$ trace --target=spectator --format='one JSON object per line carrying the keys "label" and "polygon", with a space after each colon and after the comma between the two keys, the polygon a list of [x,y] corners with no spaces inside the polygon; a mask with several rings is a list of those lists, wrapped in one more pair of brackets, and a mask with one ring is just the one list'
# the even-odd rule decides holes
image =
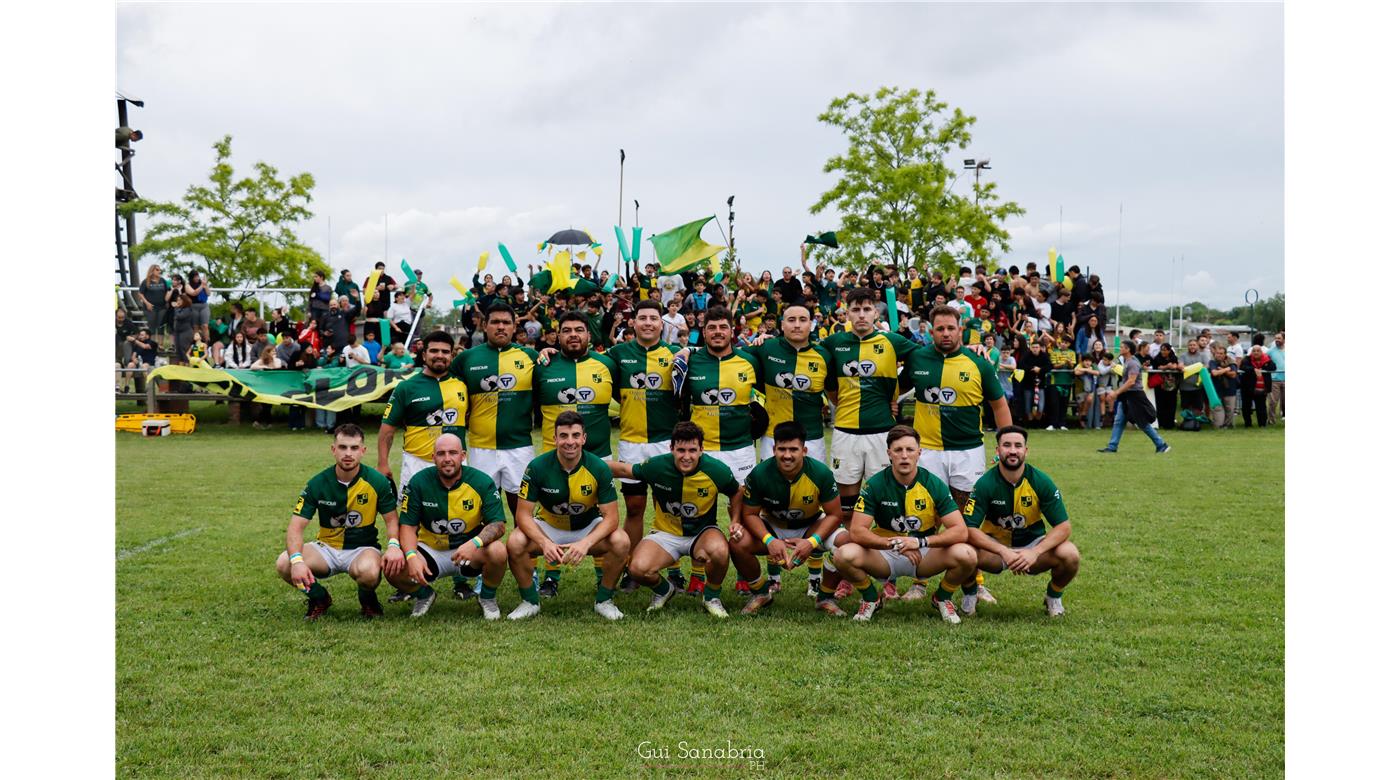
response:
{"label": "spectator", "polygon": [[1266,405],[1272,389],[1272,374],[1277,368],[1265,350],[1259,337],[1242,363],[1239,372],[1244,420],[1246,429],[1251,427],[1251,417],[1256,418],[1260,428],[1266,427],[1267,417]]}
{"label": "spectator", "polygon": [[125,309],[118,307],[115,311],[115,360],[119,366],[127,366],[131,361],[134,338],[139,331],[136,325],[129,320]]}
{"label": "spectator", "polygon": [[190,308],[193,319],[193,327],[200,335],[206,345],[209,341],[210,312],[208,303],[209,295],[208,286],[196,269],[189,272],[186,294],[191,300]]}
{"label": "spectator", "polygon": [[661,338],[664,343],[680,345],[685,343],[688,328],[686,317],[680,313],[680,302],[673,299],[667,305],[667,314],[662,317],[663,326]]}
{"label": "spectator", "polygon": [[[283,365],[276,356],[274,347],[269,346],[263,349],[258,359],[249,367],[253,370],[275,370],[282,369]],[[271,404],[253,402],[254,421],[251,425],[256,429],[266,430],[270,428],[271,412]]]}
{"label": "spectator", "polygon": [[383,346],[378,340],[376,333],[371,330],[367,330],[363,342],[363,347],[368,352],[370,366],[379,364],[379,357]]}
{"label": "spectator", "polygon": [[1119,381],[1118,375],[1113,372],[1114,360],[1111,353],[1100,344],[1091,352],[1098,375],[1095,393],[1101,419],[1112,420],[1112,391],[1117,388]]}
{"label": "spectator", "polygon": [[348,336],[348,341],[341,351],[345,367],[350,368],[356,368],[362,366],[372,365],[372,361],[368,351],[363,345],[358,344],[355,334],[351,332]]}
{"label": "spectator", "polygon": [[1048,384],[1046,388],[1046,405],[1049,411],[1047,430],[1068,430],[1065,418],[1074,384],[1074,369],[1077,361],[1075,353],[1071,347],[1068,336],[1062,334],[1057,339],[1049,354],[1051,367]]}
{"label": "spectator", "polygon": [[194,327],[194,316],[192,308],[192,301],[187,292],[186,284],[180,275],[172,275],[172,284],[166,295],[173,325],[174,343],[172,362],[179,364],[185,364],[187,360],[186,355],[193,341]]}
{"label": "spectator", "polygon": [[184,360],[185,364],[196,367],[207,367],[205,360],[208,350],[208,348],[198,330],[192,330],[192,336],[191,343],[184,356]]}
{"label": "spectator", "polygon": [[[1202,372],[1189,377],[1183,376],[1181,384],[1181,400],[1182,408],[1204,416],[1206,409],[1206,396],[1201,384]],[[1179,361],[1182,367],[1183,373],[1194,365],[1201,365],[1203,373],[1210,358],[1210,353],[1202,349],[1198,341],[1187,341],[1187,354],[1181,356]]]}
{"label": "spectator", "polygon": [[170,285],[162,275],[160,266],[152,264],[148,269],[145,278],[140,286],[140,299],[146,311],[151,334],[157,336],[164,330],[168,330],[168,307],[167,294]]}
{"label": "spectator", "polygon": [[1071,294],[1071,308],[1076,311],[1080,305],[1089,301],[1090,295],[1089,283],[1083,276],[1077,265],[1072,265],[1066,271],[1066,277],[1070,280]]}
{"label": "spectator", "polygon": [[1161,348],[1166,342],[1166,334],[1162,329],[1154,330],[1153,341],[1148,347],[1149,353],[1149,357],[1154,358],[1157,356]]}
{"label": "spectator", "polygon": [[133,379],[135,386],[135,392],[144,392],[145,386],[145,374],[155,365],[157,358],[157,343],[150,335],[150,331],[146,328],[141,328],[132,339],[131,343],[132,349],[131,357],[126,367],[134,370],[125,373]]}
{"label": "spectator", "polygon": [[705,291],[706,286],[703,280],[697,279],[694,284],[693,291],[685,300],[685,308],[693,311],[702,312],[706,310],[710,303],[711,295]]}
{"label": "spectator", "polygon": [[802,295],[801,280],[794,276],[794,270],[789,266],[785,266],[782,272],[782,278],[772,285],[772,289],[778,292],[781,296],[781,300],[790,303],[800,300]]}
{"label": "spectator", "polygon": [[313,279],[308,296],[308,315],[324,322],[324,316],[329,310],[331,301],[335,294],[327,282],[323,273],[316,271],[313,275]]}
{"label": "spectator", "polygon": [[224,353],[224,367],[230,369],[249,369],[257,359],[258,355],[251,347],[243,331],[239,330],[234,333],[233,339]]}
{"label": "spectator", "polygon": [[[375,262],[374,269],[381,272],[373,291],[366,289],[362,290],[365,301],[366,318],[383,318],[393,300],[393,292],[398,286],[395,280],[384,271],[385,265],[384,261]],[[365,282],[366,288],[370,280],[366,278]]]}
{"label": "spectator", "polygon": [[1268,417],[1270,424],[1275,424],[1284,418],[1285,347],[1285,336],[1284,331],[1280,331],[1274,335],[1274,346],[1267,351],[1268,358],[1275,366],[1271,378],[1272,387],[1269,395],[1268,406]]}
{"label": "spectator", "polygon": [[268,331],[275,339],[279,339],[284,334],[290,334],[296,339],[297,333],[295,327],[291,321],[286,307],[278,307],[274,308],[272,321],[268,323]]}
{"label": "spectator", "polygon": [[225,347],[223,341],[216,338],[209,343],[207,354],[204,358],[210,367],[218,367],[223,365],[223,355]]}
{"label": "spectator", "polygon": [[1062,326],[1067,329],[1071,327],[1074,319],[1075,309],[1071,303],[1071,295],[1069,290],[1060,286],[1054,293],[1054,298],[1051,304],[1051,320],[1053,324]]}
{"label": "spectator", "polygon": [[1154,371],[1148,375],[1148,388],[1154,390],[1154,402],[1158,425],[1162,429],[1174,429],[1179,389],[1181,380],[1180,371],[1182,367],[1170,344],[1164,343],[1159,346],[1157,354],[1149,359],[1147,363]]}
{"label": "spectator", "polygon": [[1081,429],[1096,429],[1102,426],[1096,395],[1096,387],[1099,376],[1092,356],[1086,352],[1079,355],[1078,363],[1074,369],[1073,375],[1079,386],[1080,393],[1078,398],[1077,411]]}
{"label": "spectator", "polygon": [[[1129,422],[1135,425],[1151,439],[1159,455],[1170,451],[1170,447],[1151,426],[1154,413],[1145,393],[1141,388],[1140,376],[1143,368],[1135,352],[1133,341],[1122,342],[1121,351],[1124,372],[1120,386],[1109,394],[1110,401],[1116,402],[1113,425],[1110,440],[1106,447],[1098,451],[1105,453],[1116,453],[1124,430]],[[1144,354],[1146,345],[1142,345]]]}
{"label": "spectator", "polygon": [[345,308],[348,304],[342,298],[332,298],[329,309],[321,320],[321,330],[325,343],[329,345],[336,354],[340,354],[343,349],[350,343],[350,322]]}
{"label": "spectator", "polygon": [[1028,344],[1024,353],[1017,356],[1017,363],[1023,374],[1021,380],[1013,382],[1018,408],[1022,416],[1022,420],[1028,423],[1039,421],[1045,408],[1044,390],[1048,385],[1047,380],[1051,367],[1049,356],[1042,351],[1040,341],[1032,340]]}
{"label": "spectator", "polygon": [[275,354],[279,362],[285,366],[291,366],[298,356],[302,349],[296,340],[293,339],[291,333],[283,333],[278,343],[275,348]]}
{"label": "spectator", "polygon": [[1092,344],[1096,341],[1101,342],[1106,340],[1103,327],[1097,315],[1092,314],[1083,322],[1078,324],[1075,341],[1075,349],[1078,354],[1090,353]]}
{"label": "spectator", "polygon": [[261,319],[256,312],[251,311],[247,311],[244,315],[241,322],[241,327],[247,339],[250,343],[256,340],[260,331],[266,330],[266,322]]}
{"label": "spectator", "polygon": [[1226,346],[1215,345],[1212,358],[1206,365],[1221,403],[1220,407],[1211,410],[1212,424],[1217,428],[1225,428],[1232,427],[1236,411],[1236,396],[1239,384],[1235,362],[1229,358]]}
{"label": "spectator", "polygon": [[363,309],[362,296],[360,286],[354,281],[349,269],[343,269],[334,289],[335,295],[344,298],[343,304],[348,303],[348,316],[351,321],[358,318]]}
{"label": "spectator", "polygon": [[315,318],[308,318],[297,334],[297,341],[306,349],[310,350],[313,355],[319,355],[322,349],[322,340],[319,321]]}
{"label": "spectator", "polygon": [[394,293],[394,301],[387,311],[391,326],[391,343],[400,343],[406,339],[413,320],[413,312],[407,301],[405,292],[401,290]]}
{"label": "spectator", "polygon": [[391,345],[390,349],[383,353],[381,360],[382,364],[387,368],[392,369],[400,369],[406,367],[411,367],[413,363],[412,356],[408,355],[403,342],[396,342]]}

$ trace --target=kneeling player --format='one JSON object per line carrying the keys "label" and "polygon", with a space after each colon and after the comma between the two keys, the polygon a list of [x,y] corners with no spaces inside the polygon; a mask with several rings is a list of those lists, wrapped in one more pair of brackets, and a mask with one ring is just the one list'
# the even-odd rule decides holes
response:
{"label": "kneeling player", "polygon": [[[312,478],[300,494],[287,529],[285,550],[276,561],[276,571],[285,581],[308,594],[307,620],[316,620],[328,610],[333,600],[318,580],[345,572],[357,583],[361,612],[365,617],[380,617],[384,613],[375,593],[382,572],[375,515],[383,514],[390,547],[383,559],[383,572],[392,577],[401,571],[405,562],[397,546],[398,517],[392,485],[382,473],[360,466],[365,451],[363,431],[353,423],[337,426],[331,448],[336,463]],[[304,528],[315,514],[320,523],[316,541],[303,545]]]}
{"label": "kneeling player", "polygon": [[482,471],[462,464],[464,453],[462,441],[454,434],[443,434],[434,441],[433,468],[418,471],[405,486],[400,508],[399,533],[407,561],[400,577],[390,576],[390,583],[413,594],[412,618],[423,617],[432,606],[437,596],[430,584],[439,577],[457,572],[468,577],[482,576],[479,604],[487,621],[501,617],[495,594],[504,574],[508,554],[501,538],[505,531],[505,518],[497,487]]}
{"label": "kneeling player", "polygon": [[[1017,426],[1005,426],[996,431],[998,466],[980,477],[964,509],[970,542],[977,550],[978,568],[989,573],[998,573],[1008,569],[1017,574],[1051,573],[1044,601],[1048,616],[1063,616],[1062,593],[1077,573],[1081,554],[1070,539],[1071,527],[1060,492],[1048,475],[1027,463],[1027,431]],[[976,582],[970,579],[963,587],[962,609],[968,616],[975,612],[978,600]]]}
{"label": "kneeling player", "polygon": [[739,485],[727,465],[702,452],[704,435],[699,426],[689,421],[681,421],[672,431],[670,453],[652,457],[639,465],[612,461],[608,464],[614,476],[634,479],[647,483],[653,491],[655,507],[653,532],[641,540],[632,554],[628,572],[638,582],[652,589],[655,594],[648,608],[649,612],[662,608],[680,589],[657,573],[689,554],[694,565],[704,569],[706,577],[702,593],[702,607],[714,617],[728,617],[720,600],[721,590],[729,565],[729,547],[725,535],[715,523],[719,496],[723,494],[729,498],[729,536],[736,540],[744,536],[740,519]]}
{"label": "kneeling player", "polygon": [[533,581],[534,557],[541,555],[550,563],[574,565],[590,554],[601,564],[594,611],[611,621],[624,617],[611,600],[631,544],[625,531],[619,529],[616,494],[607,462],[584,449],[587,437],[584,418],[577,411],[561,411],[554,423],[555,449],[532,460],[525,469],[515,513],[516,531],[507,542],[510,564],[524,600],[508,617],[514,621],[538,615],[540,594]]}
{"label": "kneeling player", "polygon": [[[753,597],[742,610],[742,614],[753,614],[773,601],[769,578],[762,575],[756,554],[766,554],[769,563],[789,569],[802,564],[812,555],[820,556],[841,523],[841,509],[834,473],[821,462],[807,455],[806,434],[800,422],[789,421],[778,424],[773,431],[773,456],[759,463],[745,479],[742,520],[748,533],[729,543],[730,553],[741,578],[748,582]],[[844,615],[833,598],[838,579],[834,572],[829,572],[816,607],[833,615]]]}
{"label": "kneeling player", "polygon": [[960,623],[952,597],[957,587],[975,576],[977,556],[973,548],[966,543],[967,529],[946,484],[917,464],[921,449],[918,432],[908,426],[897,425],[887,433],[887,448],[891,465],[867,481],[853,510],[848,542],[835,549],[835,566],[861,593],[862,603],[853,620],[868,621],[882,605],[880,594],[870,577],[889,578],[904,576],[927,578],[941,571],[946,574],[933,595],[934,608],[945,622]]}

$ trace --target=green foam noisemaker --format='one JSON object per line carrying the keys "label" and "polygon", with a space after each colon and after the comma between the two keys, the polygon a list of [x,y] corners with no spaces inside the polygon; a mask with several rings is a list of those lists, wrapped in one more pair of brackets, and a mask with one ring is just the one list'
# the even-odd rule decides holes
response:
{"label": "green foam noisemaker", "polygon": [[898,317],[897,300],[895,288],[892,286],[886,288],[886,300],[888,309],[887,314],[891,332],[898,330]]}
{"label": "green foam noisemaker", "polygon": [[390,322],[386,317],[379,318],[379,327],[381,344],[388,345],[390,341]]}
{"label": "green foam noisemaker", "polygon": [[615,225],[615,235],[618,242],[620,252],[622,257],[626,258],[630,256],[630,254],[625,236],[621,227]]}
{"label": "green foam noisemaker", "polygon": [[1188,378],[1198,373],[1202,374],[1200,381],[1201,386],[1205,391],[1209,404],[1211,408],[1220,408],[1222,404],[1216,391],[1213,384],[1213,380],[1208,371],[1203,370],[1206,364],[1198,363],[1189,367],[1183,371],[1183,377]]}
{"label": "green foam noisemaker", "polygon": [[618,276],[617,274],[610,274],[608,278],[601,290],[606,293],[612,293],[614,290]]}
{"label": "green foam noisemaker", "polygon": [[631,261],[634,265],[639,261],[640,251],[640,247],[642,240],[642,228],[636,225],[632,230]]}
{"label": "green foam noisemaker", "polygon": [[498,243],[498,248],[504,261],[508,268],[513,274],[518,272],[517,266],[506,246],[502,243]]}

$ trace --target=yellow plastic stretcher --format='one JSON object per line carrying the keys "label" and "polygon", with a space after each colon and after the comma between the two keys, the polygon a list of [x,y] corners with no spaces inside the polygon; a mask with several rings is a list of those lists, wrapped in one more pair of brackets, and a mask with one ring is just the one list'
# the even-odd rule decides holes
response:
{"label": "yellow plastic stretcher", "polygon": [[194,433],[196,428],[196,417],[191,414],[125,414],[116,416],[116,431],[121,432],[130,432],[147,435],[190,434]]}

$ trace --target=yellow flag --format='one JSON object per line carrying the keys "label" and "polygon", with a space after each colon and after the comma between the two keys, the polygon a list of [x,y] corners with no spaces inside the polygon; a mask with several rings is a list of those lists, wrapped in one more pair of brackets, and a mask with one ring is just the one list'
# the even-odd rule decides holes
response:
{"label": "yellow flag", "polygon": [[1198,363],[1186,368],[1183,372],[1183,376],[1186,378],[1192,377],[1201,372],[1205,365],[1206,364]]}
{"label": "yellow flag", "polygon": [[1016,381],[1023,381],[1025,373],[1023,369],[1014,369],[1013,376]]}
{"label": "yellow flag", "polygon": [[553,294],[560,291],[568,290],[571,271],[571,251],[563,250],[556,254],[547,267],[551,272],[551,283],[548,294]]}
{"label": "yellow flag", "polygon": [[478,266],[478,273],[484,271],[487,265],[490,255],[490,251],[484,251],[479,255]]}
{"label": "yellow flag", "polygon": [[367,281],[366,288],[362,293],[365,301],[375,300],[377,293],[377,285],[382,274],[380,270],[376,269],[370,275]]}
{"label": "yellow flag", "polygon": [[468,290],[460,280],[454,275],[450,279],[451,284],[462,297],[467,297]]}

